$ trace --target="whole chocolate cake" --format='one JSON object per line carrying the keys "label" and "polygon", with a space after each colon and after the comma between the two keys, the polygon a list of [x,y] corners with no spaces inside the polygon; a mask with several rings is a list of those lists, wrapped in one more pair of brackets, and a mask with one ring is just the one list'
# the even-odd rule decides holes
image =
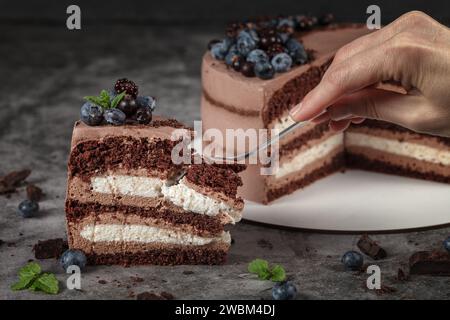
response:
{"label": "whole chocolate cake", "polygon": [[[251,22],[231,24],[226,30],[225,40],[211,42],[208,51],[203,55],[202,72],[202,90],[201,111],[204,130],[218,127],[224,134],[226,129],[283,129],[293,124],[288,111],[300,102],[306,94],[320,82],[338,49],[355,39],[371,32],[365,25],[333,23],[331,14],[319,19],[300,15],[284,17],[257,19]],[[262,164],[250,164],[242,174],[244,184],[240,194],[247,199],[264,203],[268,203],[333,173],[349,167],[409,176],[450,183],[450,139],[434,137],[416,133],[398,126],[376,121],[366,121],[359,125],[353,125],[344,133],[332,132],[327,123],[309,124],[282,138],[280,142],[279,170],[272,175],[260,175]],[[238,153],[249,150],[239,149]]]}

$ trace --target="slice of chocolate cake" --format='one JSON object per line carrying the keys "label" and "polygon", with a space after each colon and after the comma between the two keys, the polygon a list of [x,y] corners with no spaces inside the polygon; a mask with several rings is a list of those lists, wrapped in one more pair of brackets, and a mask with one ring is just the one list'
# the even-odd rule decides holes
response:
{"label": "slice of chocolate cake", "polygon": [[[180,141],[172,139],[172,132],[185,126],[175,120],[155,118],[149,123],[141,124],[127,120],[124,124],[116,126],[105,124],[90,126],[80,121],[75,123],[68,169],[68,183],[66,205],[66,212],[69,244],[70,248],[83,250],[92,264],[159,264],[163,265],[184,264],[223,264],[230,245],[230,234],[223,229],[226,224],[233,224],[241,219],[243,200],[236,195],[241,182],[234,166],[221,167],[205,164],[174,164],[171,157],[172,149]],[[177,181],[181,171],[187,173],[181,180]],[[207,181],[202,177],[211,177]]]}

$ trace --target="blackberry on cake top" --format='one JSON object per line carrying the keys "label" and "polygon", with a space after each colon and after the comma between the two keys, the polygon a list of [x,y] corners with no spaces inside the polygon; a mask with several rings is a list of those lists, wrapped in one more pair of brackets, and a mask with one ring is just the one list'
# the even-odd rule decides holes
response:
{"label": "blackberry on cake top", "polygon": [[121,78],[115,82],[113,90],[102,90],[98,96],[87,96],[83,98],[87,101],[82,106],[80,112],[80,117],[81,121],[90,126],[96,126],[106,124],[117,126],[127,124],[147,124],[151,122],[152,118],[152,113],[156,106],[156,99],[151,96],[138,96],[138,86],[132,81],[125,78]]}
{"label": "blackberry on cake top", "polygon": [[[324,26],[331,24],[334,18],[332,14],[326,14],[318,19],[317,17],[304,15],[270,18],[260,18],[252,21],[233,23],[227,26],[225,33],[226,37],[222,40],[211,40],[208,45],[208,49],[213,57],[218,60],[224,60],[227,66],[242,74],[247,77],[252,77],[256,76],[265,80],[273,78],[277,72],[286,72],[296,65],[302,65],[308,63],[311,59],[308,54],[303,45],[293,36],[295,32],[309,30],[319,25]],[[252,64],[244,63],[246,61]]]}

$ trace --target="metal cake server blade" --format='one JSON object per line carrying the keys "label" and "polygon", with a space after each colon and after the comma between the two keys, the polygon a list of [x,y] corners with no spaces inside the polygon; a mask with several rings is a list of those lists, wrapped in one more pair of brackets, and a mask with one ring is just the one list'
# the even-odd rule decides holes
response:
{"label": "metal cake server blade", "polygon": [[[245,160],[258,153],[266,149],[278,141],[283,137],[299,128],[303,127],[310,123],[310,121],[305,121],[301,122],[295,122],[286,128],[282,130],[279,134],[275,136],[271,139],[262,143],[256,148],[246,153],[239,154],[235,156],[210,157],[203,155],[203,157],[213,162],[215,161],[236,162],[240,161]],[[186,175],[186,171],[182,171],[181,173],[174,178],[175,184],[179,181]]]}

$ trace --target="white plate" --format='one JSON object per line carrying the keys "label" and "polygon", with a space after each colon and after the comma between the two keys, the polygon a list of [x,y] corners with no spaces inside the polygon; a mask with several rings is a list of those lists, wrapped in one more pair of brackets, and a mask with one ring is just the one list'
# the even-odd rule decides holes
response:
{"label": "white plate", "polygon": [[279,226],[327,231],[360,232],[389,231],[421,228],[450,224],[450,185],[356,170],[347,170],[344,174],[338,173],[318,181],[303,189],[275,201],[268,206],[247,201],[242,218],[251,221]]}

